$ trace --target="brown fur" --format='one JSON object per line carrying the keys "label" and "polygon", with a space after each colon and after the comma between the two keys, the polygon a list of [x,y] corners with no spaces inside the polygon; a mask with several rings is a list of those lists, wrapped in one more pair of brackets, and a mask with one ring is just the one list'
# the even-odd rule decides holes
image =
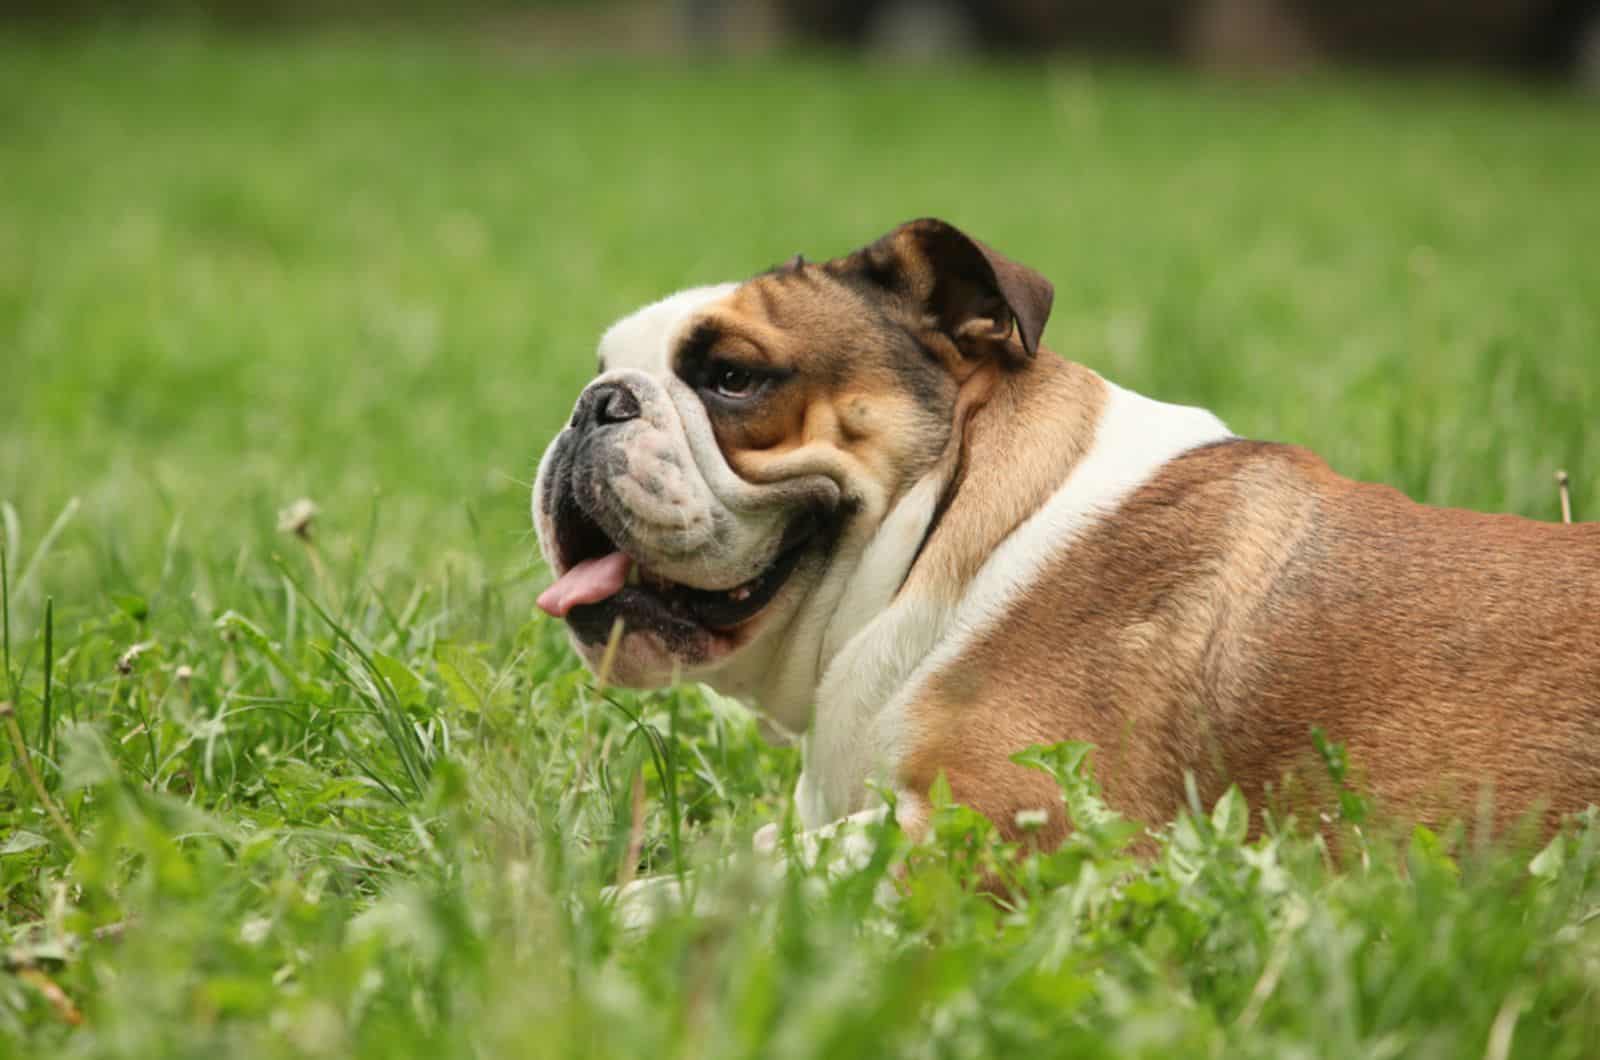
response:
{"label": "brown fur", "polygon": [[[1490,793],[1493,821],[1502,828],[1526,811],[1541,810],[1545,826],[1600,797],[1600,546],[1600,523],[1567,527],[1415,504],[1392,489],[1345,480],[1297,447],[1238,441],[1199,449],[1170,463],[1100,526],[1057,558],[1003,619],[933,680],[910,710],[915,745],[900,769],[903,784],[920,792],[942,770],[956,795],[1013,833],[1016,811],[1050,807],[1055,838],[1065,827],[1051,780],[1008,761],[1027,744],[1081,739],[1097,745],[1098,774],[1110,804],[1138,820],[1164,822],[1182,804],[1184,772],[1194,773],[1207,800],[1235,781],[1254,804],[1293,775],[1313,787],[1321,767],[1311,762],[1313,725],[1343,743],[1381,805],[1429,822],[1475,817],[1481,795]],[[1043,431],[1031,443],[1041,451],[1063,443]]]}
{"label": "brown fur", "polygon": [[851,481],[880,483],[891,496],[911,483],[939,458],[949,434],[957,384],[938,366],[930,363],[904,333],[875,312],[860,293],[817,266],[798,266],[754,278],[704,315],[701,339],[717,357],[791,374],[753,407],[733,410],[707,406],[720,448],[736,472],[752,482],[778,481],[790,474],[796,461],[821,451],[847,463]]}
{"label": "brown fur", "polygon": [[[1086,450],[1107,395],[1103,381],[1084,367],[1046,356],[1028,372],[1026,385],[1013,385],[1008,376],[990,372],[974,378],[984,391],[957,437],[961,448],[960,464],[947,491],[946,505],[906,583],[905,590],[953,603],[1001,541],[1042,506]],[[1000,466],[1005,468],[1005,490],[989,489],[986,481]],[[1044,433],[1055,434],[1057,443],[1041,450],[1032,446],[1033,439]],[[963,391],[979,389],[970,382]]]}

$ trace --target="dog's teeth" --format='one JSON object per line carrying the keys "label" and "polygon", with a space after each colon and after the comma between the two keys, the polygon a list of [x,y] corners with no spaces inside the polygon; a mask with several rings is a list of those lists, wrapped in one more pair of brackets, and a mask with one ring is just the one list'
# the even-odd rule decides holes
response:
{"label": "dog's teeth", "polygon": [[624,583],[630,586],[638,586],[641,581],[641,572],[638,564],[632,564]]}
{"label": "dog's teeth", "polygon": [[752,587],[747,583],[728,591],[727,596],[734,601],[742,601],[748,598],[752,592]]}

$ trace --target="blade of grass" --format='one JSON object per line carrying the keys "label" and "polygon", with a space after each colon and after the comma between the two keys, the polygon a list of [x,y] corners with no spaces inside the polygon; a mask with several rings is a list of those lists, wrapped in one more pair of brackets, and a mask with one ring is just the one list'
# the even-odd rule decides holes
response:
{"label": "blade of grass", "polygon": [[53,630],[53,597],[47,597],[45,604],[44,629],[44,663],[41,714],[36,745],[47,758],[51,756],[54,743],[53,720],[53,665],[54,653]]}
{"label": "blade of grass", "polygon": [[3,654],[0,659],[5,671],[5,678],[10,687],[10,694],[12,701],[20,701],[20,692],[11,663],[10,593],[7,550],[4,542],[0,540],[0,626],[3,626]]}
{"label": "blade of grass", "polygon": [[214,628],[239,636],[260,654],[303,698],[310,700],[314,695],[314,688],[292,663],[275,647],[260,627],[235,611],[229,610],[217,618],[213,624]]}
{"label": "blade of grass", "polygon": [[17,721],[13,705],[9,702],[0,702],[0,715],[8,731],[12,748],[22,770],[28,778],[42,806],[65,838],[75,851],[81,853],[83,849],[82,845],[71,826],[48,792],[32,763],[20,726]]}
{"label": "blade of grass", "polygon": [[[367,651],[298,581],[279,557],[274,556],[273,561],[280,573],[306,601],[316,615],[326,623],[335,636],[352,650],[361,662],[378,697],[380,723],[394,747],[416,796],[420,798],[425,793],[429,772],[418,740],[407,720],[395,689]],[[353,676],[333,652],[325,654],[348,678]],[[360,684],[352,681],[353,686],[360,690]]]}
{"label": "blade of grass", "polygon": [[[324,650],[324,656],[343,678],[369,706],[369,711],[377,720],[386,737],[394,748],[415,796],[421,797],[426,788],[426,772],[415,758],[414,733],[407,724],[397,701],[384,691],[382,674],[375,671],[375,667],[368,667],[365,683],[360,679],[345,660],[332,651]],[[372,686],[373,694],[369,695],[365,690],[366,685]]]}
{"label": "blade of grass", "polygon": [[349,759],[356,765],[358,769],[381,789],[398,805],[404,807],[408,805],[407,800],[387,782],[377,772],[350,744],[348,739],[344,733],[339,732],[334,735],[336,741]]}
{"label": "blade of grass", "polygon": [[394,636],[399,650],[404,650],[405,645],[409,639],[409,630],[403,626],[400,617],[394,610],[380,589],[375,585],[368,585],[368,590],[377,604],[381,614]]}
{"label": "blade of grass", "polygon": [[[681,825],[674,754],[668,741],[652,727],[644,723],[643,718],[602,690],[601,699],[627,717],[634,733],[644,736],[647,746],[662,782],[664,796],[666,800],[669,826],[669,845],[674,861],[674,871],[682,883],[685,871],[682,856]],[[676,708],[669,711],[669,736],[676,741]]]}
{"label": "blade of grass", "polygon": [[140,721],[140,727],[145,737],[150,759],[150,773],[147,779],[152,786],[156,785],[160,768],[160,757],[156,743],[150,716],[140,702],[139,687],[135,685],[129,688],[127,702],[135,711]]}

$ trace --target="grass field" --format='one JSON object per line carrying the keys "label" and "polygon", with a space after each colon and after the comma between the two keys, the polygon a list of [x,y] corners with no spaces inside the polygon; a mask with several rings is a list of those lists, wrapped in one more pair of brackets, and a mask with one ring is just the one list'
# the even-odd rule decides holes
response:
{"label": "grass field", "polygon": [[[739,855],[755,827],[783,816],[797,755],[761,743],[747,715],[692,688],[652,696],[597,691],[531,601],[545,578],[528,531],[526,482],[592,365],[594,338],[611,317],[670,289],[849,250],[910,216],[941,214],[1052,277],[1059,293],[1047,344],[1140,391],[1214,408],[1239,432],[1311,445],[1345,473],[1389,482],[1424,500],[1556,518],[1552,471],[1570,467],[1580,516],[1600,513],[1600,113],[1591,105],[1472,82],[1321,80],[1276,89],[1117,69],[866,70],[816,61],[681,65],[553,61],[505,47],[407,37],[240,40],[182,33],[0,41],[0,474],[8,611],[0,700],[10,700],[48,806],[7,738],[0,760],[0,1054],[37,1057],[969,1056],[1576,1057],[1600,1055],[1600,828],[1581,824],[1542,852],[1405,829],[1396,844],[1357,829],[1363,800],[1350,792],[1339,852],[1288,830],[1245,841],[1246,809],[1231,799],[1157,828],[1160,853],[1137,862],[1070,755],[1055,760],[1081,832],[1061,853],[1013,864],[1015,899],[1004,907],[972,892],[976,871],[1008,856],[955,806],[924,849],[888,833],[863,873],[764,879]],[[599,890],[632,869],[633,833],[647,872],[690,866],[721,912],[621,934]],[[306,540],[280,530],[278,512],[303,497],[321,509]],[[876,904],[875,888],[899,861],[900,902]]]}

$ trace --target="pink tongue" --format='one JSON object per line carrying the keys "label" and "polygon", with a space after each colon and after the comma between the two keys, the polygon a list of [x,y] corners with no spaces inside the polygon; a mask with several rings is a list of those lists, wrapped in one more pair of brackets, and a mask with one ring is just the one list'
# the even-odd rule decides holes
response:
{"label": "pink tongue", "polygon": [[600,602],[614,595],[622,589],[632,565],[632,558],[621,552],[614,553],[580,562],[562,576],[539,596],[536,602],[537,606],[552,616],[563,619],[573,607]]}

